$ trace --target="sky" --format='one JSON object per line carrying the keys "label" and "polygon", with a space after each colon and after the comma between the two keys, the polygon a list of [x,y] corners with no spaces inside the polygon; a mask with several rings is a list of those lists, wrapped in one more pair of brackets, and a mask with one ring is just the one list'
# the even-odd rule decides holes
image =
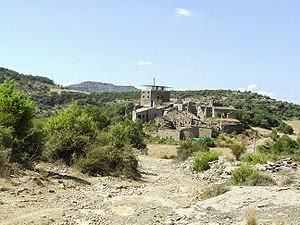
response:
{"label": "sky", "polygon": [[95,81],[108,82],[121,85],[132,85],[139,87],[143,84],[150,84],[155,76],[157,84],[167,85],[176,90],[199,89],[229,89],[258,92],[279,99],[300,103],[299,87],[300,81],[300,1],[294,0],[125,0],[0,0],[1,11],[0,16],[0,66],[12,69],[22,73],[49,77],[59,84],[67,85],[84,81]]}

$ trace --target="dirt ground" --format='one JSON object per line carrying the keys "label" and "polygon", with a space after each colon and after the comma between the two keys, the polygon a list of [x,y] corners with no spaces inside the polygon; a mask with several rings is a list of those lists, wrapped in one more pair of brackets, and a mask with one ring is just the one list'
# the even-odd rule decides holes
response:
{"label": "dirt ground", "polygon": [[44,170],[37,172],[26,172],[26,176],[19,176],[11,177],[10,181],[2,179],[0,185],[0,225],[34,224],[38,225],[49,224],[80,224],[84,225],[101,224],[134,224],[139,225],[162,224],[221,225],[233,224],[240,225],[245,224],[244,216],[246,211],[253,207],[256,211],[258,219],[266,225],[273,224],[279,225],[282,220],[285,225],[300,225],[300,185],[296,184],[288,187],[231,187],[230,191],[222,195],[202,201],[198,198],[200,189],[207,185],[207,181],[203,180],[199,174],[194,174],[186,168],[176,164],[170,160],[141,155],[139,157],[142,179],[137,181],[108,177],[90,177],[84,176],[75,170],[63,166],[44,164],[38,166]]}
{"label": "dirt ground", "polygon": [[149,156],[157,158],[162,158],[166,156],[169,157],[178,155],[177,154],[177,150],[178,146],[177,145],[173,145],[157,144],[149,144],[148,146],[147,144],[148,154]]}

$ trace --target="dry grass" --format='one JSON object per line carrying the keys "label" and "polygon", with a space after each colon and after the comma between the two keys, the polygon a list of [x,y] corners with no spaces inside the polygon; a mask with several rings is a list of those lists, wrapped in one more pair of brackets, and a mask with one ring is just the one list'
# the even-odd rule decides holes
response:
{"label": "dry grass", "polygon": [[231,152],[230,148],[222,147],[218,147],[216,148],[211,148],[210,150],[216,153],[220,156],[225,157],[223,158],[229,161],[234,161],[235,159],[235,158]]}
{"label": "dry grass", "polygon": [[200,199],[204,200],[207,199],[215,197],[223,194],[230,190],[229,189],[225,184],[212,184],[202,189],[200,195]]}
{"label": "dry grass", "polygon": [[256,214],[254,210],[252,209],[248,209],[245,216],[246,216],[246,225],[258,225]]}
{"label": "dry grass", "polygon": [[176,156],[177,154],[177,147],[179,146],[171,145],[153,144],[149,144],[148,146],[147,144],[148,151],[148,155],[155,158],[172,158],[172,156]]}

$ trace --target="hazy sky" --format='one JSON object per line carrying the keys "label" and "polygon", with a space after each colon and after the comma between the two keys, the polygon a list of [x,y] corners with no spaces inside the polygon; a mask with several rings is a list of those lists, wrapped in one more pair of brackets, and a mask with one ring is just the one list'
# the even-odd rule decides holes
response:
{"label": "hazy sky", "polygon": [[175,89],[195,89],[218,88],[250,90],[270,95],[276,98],[285,99],[300,103],[299,87],[300,81],[300,0],[294,0],[105,0],[0,0],[0,65],[24,73],[47,76],[64,85],[87,80],[109,82],[117,84],[129,84],[137,86],[151,82],[154,75],[159,83],[171,86]]}

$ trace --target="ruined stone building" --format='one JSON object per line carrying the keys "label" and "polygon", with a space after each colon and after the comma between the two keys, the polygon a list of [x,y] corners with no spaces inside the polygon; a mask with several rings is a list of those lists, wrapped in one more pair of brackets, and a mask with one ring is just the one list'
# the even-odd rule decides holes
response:
{"label": "ruined stone building", "polygon": [[141,99],[141,106],[148,107],[153,107],[157,105],[160,103],[170,102],[170,94],[169,87],[165,86],[151,85],[144,85],[142,90]]}
{"label": "ruined stone building", "polygon": [[216,127],[221,131],[227,132],[240,131],[242,127],[240,123],[236,119],[236,110],[232,107],[218,107],[211,104],[205,106],[197,105],[193,102],[189,101],[173,104],[175,103],[170,102],[170,92],[168,87],[155,85],[144,85],[141,94],[141,100],[140,104],[142,108],[134,109],[132,117],[134,121],[139,120],[143,122],[155,121],[159,128],[156,132],[157,136],[174,139],[175,140],[184,140],[196,137],[211,137],[212,132],[212,128]]}
{"label": "ruined stone building", "polygon": [[197,109],[197,116],[203,121],[210,118],[219,118],[232,119],[236,119],[236,109],[232,107],[222,107],[214,106],[213,103],[208,104],[210,105],[206,105],[198,106]]}

